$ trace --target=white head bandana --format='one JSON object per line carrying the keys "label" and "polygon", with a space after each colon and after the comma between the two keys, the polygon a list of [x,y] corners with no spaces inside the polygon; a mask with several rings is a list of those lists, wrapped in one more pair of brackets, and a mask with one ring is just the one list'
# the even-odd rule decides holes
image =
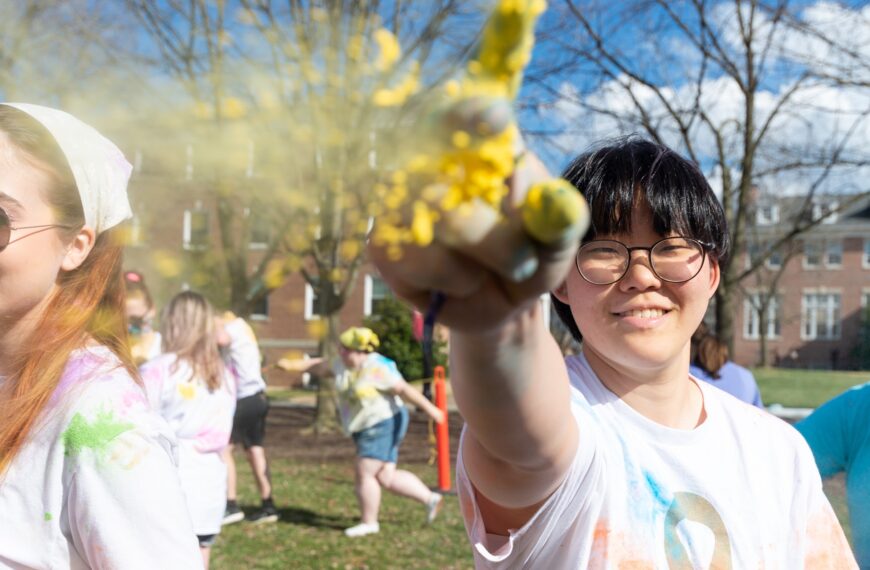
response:
{"label": "white head bandana", "polygon": [[56,109],[25,103],[0,103],[13,107],[27,114],[43,125],[54,138],[65,156],[73,174],[82,204],[86,223],[98,234],[133,216],[127,196],[127,184],[132,171],[132,166],[117,147],[93,128],[65,112]]}

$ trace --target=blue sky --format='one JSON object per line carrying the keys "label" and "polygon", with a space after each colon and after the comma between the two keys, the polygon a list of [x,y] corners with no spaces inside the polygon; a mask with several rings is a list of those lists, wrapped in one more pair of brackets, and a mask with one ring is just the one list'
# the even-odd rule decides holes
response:
{"label": "blue sky", "polygon": [[[803,1],[790,3],[797,18],[857,53],[857,59],[848,61],[812,36],[788,31],[780,25],[765,65],[761,70],[756,106],[760,123],[774,110],[778,112],[762,148],[761,163],[772,163],[787,154],[794,156],[829,153],[834,146],[845,141],[844,150],[854,157],[865,157],[870,137],[870,125],[858,115],[868,109],[867,88],[847,88],[820,82],[800,86],[793,102],[778,110],[776,104],[806,70],[827,72],[848,64],[854,77],[870,82],[870,9],[865,2],[832,3]],[[543,16],[539,29],[542,34],[563,26],[554,37],[539,39],[520,100],[520,124],[527,131],[552,134],[529,139],[551,169],[560,170],[570,158],[598,139],[641,131],[633,102],[626,95],[624,73],[613,65],[606,66],[614,77],[606,78],[570,50],[586,46],[589,38],[562,2],[551,2],[550,10]],[[694,89],[701,58],[660,6],[643,13],[626,11],[626,3],[609,2],[599,11],[586,10],[610,50],[624,56],[624,64],[659,88],[673,108],[684,108],[694,103]],[[702,106],[719,129],[742,122],[743,95],[722,68],[709,61],[702,82]],[[709,2],[709,22],[719,30],[724,50],[735,53],[735,60],[741,64],[733,1]],[[668,121],[663,103],[636,85],[633,89],[669,144],[683,150],[672,121]],[[692,142],[715,187],[714,151],[710,133],[695,125]],[[789,177],[781,175],[769,184],[784,192],[799,192],[818,171],[807,170]],[[860,177],[869,173],[854,169],[849,173],[831,175],[831,186],[861,190]],[[698,25],[689,3],[675,2],[668,5],[692,27]],[[738,160],[741,151],[736,131],[728,159]],[[759,38],[767,38],[767,16],[761,14]],[[554,93],[575,98],[579,104],[556,100]],[[540,74],[549,68],[558,68],[541,81]],[[595,106],[599,112],[591,112],[588,107]],[[565,133],[566,126],[576,132]]]}

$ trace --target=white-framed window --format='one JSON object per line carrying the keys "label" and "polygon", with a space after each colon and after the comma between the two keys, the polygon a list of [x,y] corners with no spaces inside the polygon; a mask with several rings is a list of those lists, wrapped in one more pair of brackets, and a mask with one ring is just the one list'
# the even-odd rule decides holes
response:
{"label": "white-framed window", "polygon": [[805,240],[804,245],[803,268],[817,268],[821,264],[822,252],[822,245],[819,241],[813,240]]}
{"label": "white-framed window", "polygon": [[773,269],[778,269],[782,267],[783,258],[780,250],[774,248],[771,252],[768,258],[765,263],[768,268]]}
{"label": "white-framed window", "polygon": [[802,301],[801,337],[805,340],[834,340],[839,338],[841,333],[841,297],[840,293],[816,292],[804,292]]}
{"label": "white-framed window", "polygon": [[762,203],[757,207],[756,214],[756,221],[757,225],[770,225],[778,223],[780,219],[780,210],[778,204],[768,203]]}
{"label": "white-framed window", "polygon": [[781,251],[772,248],[772,242],[751,242],[747,245],[746,266],[748,270],[758,259],[770,253],[764,263],[765,267],[772,269],[778,269],[782,266],[783,258]]}
{"label": "white-framed window", "polygon": [[[744,301],[743,337],[748,340],[756,340],[760,338],[761,321],[758,308],[761,306],[762,297],[762,293],[750,293]],[[781,333],[782,320],[781,313],[781,296],[775,295],[769,301],[766,311],[766,338],[778,338]]]}
{"label": "white-framed window", "polygon": [[199,250],[206,249],[209,244],[209,227],[210,225],[209,212],[203,208],[199,201],[194,208],[185,210],[183,220],[183,245],[184,249],[193,250]]}
{"label": "white-framed window", "polygon": [[870,290],[865,289],[862,291],[861,302],[861,320],[864,325],[870,323]]}
{"label": "white-framed window", "polygon": [[836,240],[827,242],[825,252],[825,265],[828,267],[838,267],[842,266],[843,256],[843,244],[842,240]]}
{"label": "white-framed window", "polygon": [[368,316],[379,312],[379,306],[382,301],[392,296],[392,292],[385,282],[377,275],[367,274],[364,281],[364,316]]}
{"label": "white-framed window", "polygon": [[838,219],[838,212],[839,204],[837,200],[825,201],[820,200],[813,203],[812,219],[815,220],[822,218],[821,224],[830,224],[835,223]]}
{"label": "white-framed window", "polygon": [[267,294],[262,296],[252,308],[250,315],[251,320],[257,320],[264,321],[269,319],[269,296]]}
{"label": "white-framed window", "polygon": [[314,289],[310,284],[306,283],[305,286],[305,292],[304,315],[305,320],[317,320],[321,318],[319,298]]}
{"label": "white-framed window", "polygon": [[865,268],[870,268],[870,238],[866,238],[863,245],[862,266]]}

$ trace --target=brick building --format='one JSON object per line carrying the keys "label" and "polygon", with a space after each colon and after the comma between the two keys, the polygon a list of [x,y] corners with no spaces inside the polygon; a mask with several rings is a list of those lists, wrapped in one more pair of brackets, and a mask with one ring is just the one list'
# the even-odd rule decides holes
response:
{"label": "brick building", "polygon": [[[220,254],[218,225],[213,195],[189,175],[175,182],[144,172],[137,166],[130,188],[130,199],[135,215],[130,227],[130,240],[125,252],[125,268],[143,272],[159,310],[175,293],[185,289],[192,289],[204,293],[219,310],[228,306],[228,288],[224,276],[227,271]],[[318,354],[316,329],[319,319],[314,291],[299,274],[292,274],[284,284],[270,293],[248,318],[256,333],[267,364],[290,352],[297,354]],[[372,313],[379,301],[391,293],[371,266],[364,264],[359,270],[355,285],[340,315],[340,327],[359,325],[364,317]],[[248,266],[250,271],[262,259],[268,239],[268,227],[253,220],[250,224]],[[267,381],[273,385],[285,385],[297,382],[299,378],[267,367]],[[256,215],[244,210],[243,215]]]}
{"label": "brick building", "polygon": [[[849,197],[826,196],[815,199],[809,208],[802,208],[804,198],[760,199],[753,213],[748,247],[742,258],[747,268],[751,259],[766,259],[760,272],[744,281],[735,322],[734,361],[751,367],[761,362],[762,333],[766,335],[767,364],[772,365],[832,369],[865,369],[870,367],[870,339],[867,334],[867,309],[870,304],[870,200],[864,199],[844,208],[840,207]],[[791,228],[793,220],[800,215],[821,221],[807,233],[773,252],[770,245]],[[759,312],[766,299],[765,320]]]}

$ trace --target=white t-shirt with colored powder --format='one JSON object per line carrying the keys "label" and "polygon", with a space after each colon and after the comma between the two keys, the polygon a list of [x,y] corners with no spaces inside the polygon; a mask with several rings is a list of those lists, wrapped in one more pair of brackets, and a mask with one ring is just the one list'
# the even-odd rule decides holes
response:
{"label": "white t-shirt with colored powder", "polygon": [[523,528],[512,531],[509,538],[486,534],[471,484],[460,456],[457,467],[458,492],[478,568],[581,568],[808,569],[857,569],[841,528],[822,489],[821,480],[807,445],[794,428],[769,414],[699,381],[708,418],[694,430],[679,430],[662,426],[639,414],[602,385],[583,355],[566,358],[571,383],[572,411],[581,433],[578,451],[564,481]]}
{"label": "white t-shirt with colored powder", "polygon": [[403,380],[395,362],[377,353],[371,353],[366,356],[366,360],[358,370],[349,370],[338,360],[334,366],[341,415],[345,429],[349,433],[355,433],[391,418],[400,411],[403,401],[391,391]]}
{"label": "white t-shirt with colored powder", "polygon": [[166,419],[178,438],[179,448],[179,473],[188,508],[196,535],[219,534],[226,503],[227,469],[220,453],[229,441],[235,407],[234,380],[228,371],[224,370],[223,384],[210,393],[204,380],[193,377],[193,370],[186,360],[178,360],[175,354],[167,353],[142,366],[141,371],[147,394],[153,409]]}
{"label": "white t-shirt with colored powder", "polygon": [[79,350],[71,355],[60,382],[35,431],[0,480],[0,568],[70,569],[186,569],[203,567],[177,474],[175,437],[166,422],[151,410],[144,392],[107,348],[98,347]]}
{"label": "white t-shirt with colored powder", "polygon": [[231,340],[230,345],[223,350],[225,363],[236,379],[237,386],[236,395],[238,399],[254,395],[266,389],[266,384],[261,372],[261,355],[254,332],[245,320],[236,316],[225,324],[225,329]]}

